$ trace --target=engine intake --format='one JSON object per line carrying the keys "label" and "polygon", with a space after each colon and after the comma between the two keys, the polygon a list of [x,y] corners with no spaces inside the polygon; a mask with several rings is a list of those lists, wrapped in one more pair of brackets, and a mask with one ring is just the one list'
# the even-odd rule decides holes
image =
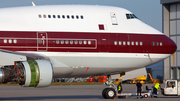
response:
{"label": "engine intake", "polygon": [[33,60],[35,61],[20,62],[16,62],[15,66],[14,67],[10,66],[0,69],[0,81],[1,83],[14,82],[18,83],[23,86],[26,87],[45,87],[50,86],[51,82],[52,84],[53,74],[53,67],[51,63],[49,61],[45,60]]}

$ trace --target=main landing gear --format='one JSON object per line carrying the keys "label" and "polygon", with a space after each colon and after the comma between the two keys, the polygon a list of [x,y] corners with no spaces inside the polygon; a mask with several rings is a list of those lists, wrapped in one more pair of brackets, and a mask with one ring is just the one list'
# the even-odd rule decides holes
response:
{"label": "main landing gear", "polygon": [[116,97],[116,93],[117,89],[115,85],[114,85],[112,80],[111,79],[111,75],[108,75],[107,78],[107,82],[106,80],[105,85],[108,87],[106,88],[102,91],[102,96],[106,99],[114,99]]}

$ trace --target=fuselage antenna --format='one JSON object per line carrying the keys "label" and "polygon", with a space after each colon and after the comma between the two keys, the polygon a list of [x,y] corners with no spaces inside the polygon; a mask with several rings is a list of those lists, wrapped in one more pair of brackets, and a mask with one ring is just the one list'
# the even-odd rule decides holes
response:
{"label": "fuselage antenna", "polygon": [[37,6],[36,5],[33,1],[32,4],[33,6]]}

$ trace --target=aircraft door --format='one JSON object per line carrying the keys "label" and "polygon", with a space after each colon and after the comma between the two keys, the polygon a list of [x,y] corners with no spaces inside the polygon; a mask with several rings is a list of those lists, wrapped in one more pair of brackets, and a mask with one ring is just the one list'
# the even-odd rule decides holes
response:
{"label": "aircraft door", "polygon": [[116,19],[116,14],[113,12],[110,13],[111,17],[112,25],[118,25],[117,18]]}
{"label": "aircraft door", "polygon": [[47,33],[45,32],[38,32],[37,35],[37,51],[47,51],[48,44],[47,39]]}
{"label": "aircraft door", "polygon": [[100,50],[98,51],[103,52],[108,52],[109,51],[108,48],[108,39],[109,35],[107,34],[99,34],[99,38],[98,45]]}

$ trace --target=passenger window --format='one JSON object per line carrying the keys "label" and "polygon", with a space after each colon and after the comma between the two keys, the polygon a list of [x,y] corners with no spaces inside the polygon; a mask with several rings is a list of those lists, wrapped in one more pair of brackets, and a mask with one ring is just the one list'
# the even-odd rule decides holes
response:
{"label": "passenger window", "polygon": [[69,44],[69,41],[67,40],[64,42],[67,44]]}
{"label": "passenger window", "polygon": [[127,45],[130,45],[130,42],[128,40]]}
{"label": "passenger window", "polygon": [[143,44],[143,42],[140,42],[140,46],[144,45]]}
{"label": "passenger window", "polygon": [[4,43],[7,43],[7,39],[4,39]]}
{"label": "passenger window", "polygon": [[154,44],[156,43],[152,42],[152,46],[156,45]]}
{"label": "passenger window", "polygon": [[122,45],[122,43],[123,42],[119,41],[119,45]]}
{"label": "passenger window", "polygon": [[131,45],[134,45],[134,42],[132,40]]}
{"label": "passenger window", "polygon": [[79,19],[79,17],[80,16],[76,15],[76,18]]}
{"label": "passenger window", "polygon": [[41,42],[43,41],[39,40],[39,44],[43,43]]}
{"label": "passenger window", "polygon": [[43,18],[42,17],[39,13],[38,17],[39,15],[39,18]]}
{"label": "passenger window", "polygon": [[66,16],[62,15],[62,18],[65,19],[65,17]]}
{"label": "passenger window", "polygon": [[17,40],[15,39],[14,38],[13,43],[17,43]]}
{"label": "passenger window", "polygon": [[89,46],[91,43],[91,41],[88,41]]}
{"label": "passenger window", "polygon": [[85,42],[84,40],[84,44],[87,44],[86,40]]}
{"label": "passenger window", "polygon": [[46,15],[43,15],[44,18],[46,18]]}
{"label": "passenger window", "polygon": [[156,42],[156,46],[159,46],[159,44],[160,43]]}
{"label": "passenger window", "polygon": [[81,14],[81,19],[83,19],[84,18]]}
{"label": "passenger window", "polygon": [[12,41],[13,40],[9,39],[9,43],[12,43]]}
{"label": "passenger window", "polygon": [[73,44],[73,41],[71,39],[70,44]]}
{"label": "passenger window", "polygon": [[79,41],[75,40],[75,44],[78,44],[78,42]]}
{"label": "passenger window", "polygon": [[79,44],[82,44],[82,41],[80,39]]}
{"label": "passenger window", "polygon": [[123,45],[126,45],[126,41],[123,41]]}
{"label": "passenger window", "polygon": [[67,16],[68,20],[70,18],[68,14]]}
{"label": "passenger window", "polygon": [[138,42],[136,40],[136,44],[138,47]]}
{"label": "passenger window", "polygon": [[60,18],[60,15],[58,15],[58,18]]}
{"label": "passenger window", "polygon": [[114,45],[117,45],[117,41],[114,41]]}
{"label": "passenger window", "polygon": [[55,14],[54,16],[53,14],[53,18],[56,18]]}
{"label": "passenger window", "polygon": [[64,44],[64,40],[61,40],[61,44]]}
{"label": "passenger window", "polygon": [[51,15],[48,15],[49,18],[51,18]]}
{"label": "passenger window", "polygon": [[59,40],[56,40],[56,44],[59,44]]}
{"label": "passenger window", "polygon": [[71,18],[74,19],[74,16],[72,14]]}
{"label": "passenger window", "polygon": [[161,47],[163,45],[161,41],[160,44]]}

